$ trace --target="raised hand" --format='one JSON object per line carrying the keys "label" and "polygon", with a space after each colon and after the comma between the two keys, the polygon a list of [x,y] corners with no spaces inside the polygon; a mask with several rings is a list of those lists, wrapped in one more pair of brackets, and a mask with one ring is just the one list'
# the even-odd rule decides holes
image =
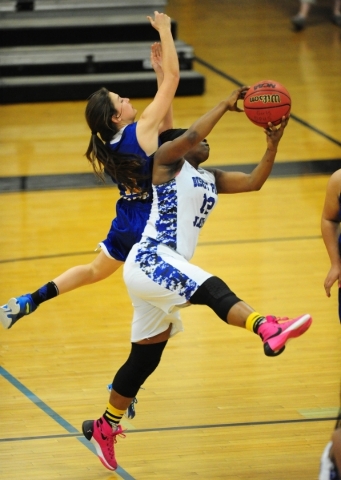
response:
{"label": "raised hand", "polygon": [[171,20],[169,16],[163,13],[159,13],[158,11],[154,11],[154,18],[147,16],[148,19],[153,27],[154,28],[158,31],[159,31],[164,28],[166,28],[170,29],[171,24]]}
{"label": "raised hand", "polygon": [[263,131],[267,134],[267,139],[268,149],[272,150],[273,149],[277,149],[278,144],[283,135],[285,129],[288,123],[289,119],[289,117],[287,117],[287,118],[283,116],[279,127],[274,126],[270,121],[268,125],[268,127]]}
{"label": "raised hand", "polygon": [[162,65],[162,47],[160,43],[161,42],[155,42],[151,47],[150,59],[153,70],[154,69],[155,73],[162,72],[163,72]]}
{"label": "raised hand", "polygon": [[227,110],[232,111],[241,112],[245,111],[243,109],[239,108],[237,104],[238,100],[242,100],[244,98],[245,94],[249,89],[251,87],[245,86],[243,86],[233,91],[230,95],[226,100],[227,104]]}

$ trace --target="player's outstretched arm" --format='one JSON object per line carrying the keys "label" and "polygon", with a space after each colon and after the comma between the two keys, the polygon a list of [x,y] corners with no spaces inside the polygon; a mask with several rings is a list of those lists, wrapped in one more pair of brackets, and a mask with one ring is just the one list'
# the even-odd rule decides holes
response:
{"label": "player's outstretched arm", "polygon": [[177,53],[171,31],[171,18],[165,14],[154,11],[154,18],[148,17],[153,27],[159,32],[162,49],[162,61],[163,79],[153,100],[142,113],[137,123],[137,135],[138,141],[142,149],[149,155],[155,152],[158,146],[158,136],[160,124],[166,116],[170,108],[178,86],[180,76],[179,71],[179,65]]}
{"label": "player's outstretched arm", "polygon": [[260,162],[250,174],[248,174],[241,172],[225,172],[221,170],[212,170],[215,175],[217,189],[218,193],[223,193],[227,194],[247,192],[260,190],[270,175],[276,157],[278,146],[290,118],[283,117],[282,121],[279,127],[273,126],[270,122],[267,129],[264,130],[267,142],[267,148]]}
{"label": "player's outstretched arm", "polygon": [[[150,59],[152,67],[156,74],[157,81],[157,85],[158,89],[160,88],[164,78],[162,63],[162,47],[160,42],[155,42],[151,47]],[[160,123],[158,131],[159,135],[166,130],[173,128],[173,109],[171,104],[164,118]]]}
{"label": "player's outstretched arm", "polygon": [[197,120],[180,136],[171,141],[163,143],[154,155],[153,176],[152,180],[154,184],[160,184],[168,181],[180,170],[184,160],[185,155],[194,147],[202,141],[211,131],[216,124],[227,111],[242,111],[237,104],[238,100],[242,99],[248,87],[240,87],[232,92],[225,100],[223,100],[212,109]]}

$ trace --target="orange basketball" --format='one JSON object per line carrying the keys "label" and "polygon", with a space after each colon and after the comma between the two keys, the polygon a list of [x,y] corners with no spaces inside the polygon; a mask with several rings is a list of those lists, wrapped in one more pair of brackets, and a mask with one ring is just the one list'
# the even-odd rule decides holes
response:
{"label": "orange basketball", "polygon": [[256,125],[264,128],[268,127],[268,122],[270,122],[274,125],[279,125],[283,116],[287,117],[289,115],[291,108],[291,98],[289,92],[284,86],[277,82],[272,80],[262,80],[250,87],[244,98],[244,111],[248,118]]}

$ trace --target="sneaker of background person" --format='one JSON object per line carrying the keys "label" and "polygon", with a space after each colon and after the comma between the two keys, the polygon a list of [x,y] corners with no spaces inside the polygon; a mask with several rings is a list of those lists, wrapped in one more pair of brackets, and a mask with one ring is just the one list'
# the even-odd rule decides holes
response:
{"label": "sneaker of background person", "polygon": [[295,15],[297,16],[292,17],[291,21],[293,26],[293,29],[298,32],[304,29],[306,25],[306,19],[303,17],[299,15]]}

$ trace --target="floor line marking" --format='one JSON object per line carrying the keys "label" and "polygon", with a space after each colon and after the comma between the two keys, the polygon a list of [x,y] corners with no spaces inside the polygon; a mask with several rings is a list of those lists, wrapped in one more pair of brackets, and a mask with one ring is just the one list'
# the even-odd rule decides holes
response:
{"label": "floor line marking", "polygon": [[[16,388],[27,398],[32,402],[46,414],[49,416],[57,423],[70,433],[77,433],[80,437],[76,439],[81,442],[85,446],[93,453],[97,456],[95,449],[92,444],[85,439],[79,431],[45,403],[41,400],[30,390],[22,383],[13,376],[5,369],[0,365],[0,375],[4,378]],[[125,480],[135,480],[130,474],[120,467],[118,467],[115,473]]]}

